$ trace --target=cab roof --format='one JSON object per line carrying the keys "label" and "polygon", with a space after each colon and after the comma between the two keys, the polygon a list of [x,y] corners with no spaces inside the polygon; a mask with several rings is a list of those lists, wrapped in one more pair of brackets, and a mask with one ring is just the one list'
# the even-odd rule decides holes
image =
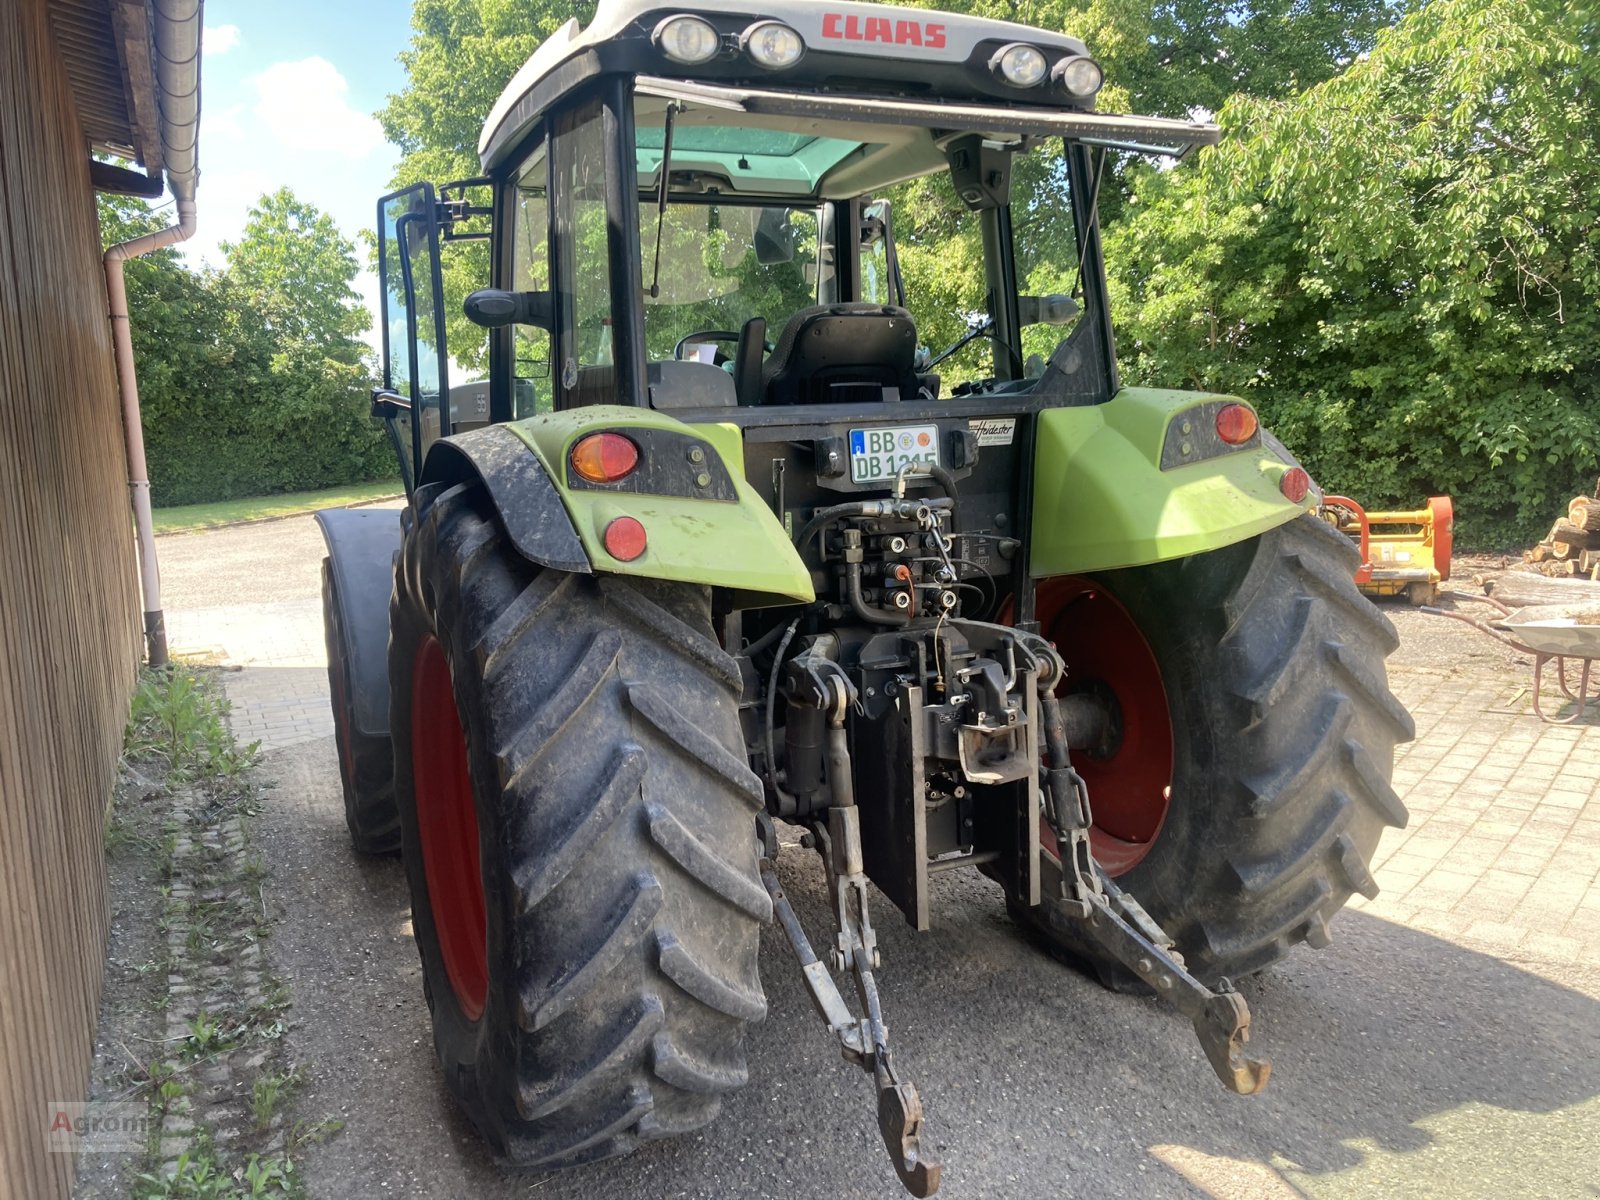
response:
{"label": "cab roof", "polygon": [[[624,72],[711,83],[807,90],[995,103],[1081,111],[1092,108],[1092,100],[1079,102],[1055,87],[1013,88],[996,78],[988,63],[1000,47],[1022,41],[1042,50],[1050,62],[1088,54],[1084,42],[1063,34],[970,15],[841,0],[769,0],[758,12],[741,0],[699,0],[675,7],[658,0],[600,0],[593,20],[586,27],[572,20],[543,42],[505,88],[486,120],[478,148],[485,170],[500,164],[553,102],[598,73]],[[757,21],[782,21],[801,35],[807,52],[793,68],[765,71],[737,53],[727,53],[702,66],[687,67],[671,62],[655,47],[651,37],[660,22],[677,14],[704,17],[736,48],[739,33]]]}

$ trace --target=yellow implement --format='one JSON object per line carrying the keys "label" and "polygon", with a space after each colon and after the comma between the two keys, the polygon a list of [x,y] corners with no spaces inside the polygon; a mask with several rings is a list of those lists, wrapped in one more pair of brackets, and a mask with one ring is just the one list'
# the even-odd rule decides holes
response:
{"label": "yellow implement", "polygon": [[[1449,578],[1453,535],[1453,506],[1449,496],[1430,497],[1426,508],[1410,511],[1368,512],[1351,498],[1329,495],[1324,498],[1321,514],[1358,544],[1362,562],[1354,578],[1363,593],[1377,597],[1404,595],[1414,605],[1431,604],[1436,597],[1439,584]],[[1374,527],[1405,527],[1394,532],[1372,533]]]}

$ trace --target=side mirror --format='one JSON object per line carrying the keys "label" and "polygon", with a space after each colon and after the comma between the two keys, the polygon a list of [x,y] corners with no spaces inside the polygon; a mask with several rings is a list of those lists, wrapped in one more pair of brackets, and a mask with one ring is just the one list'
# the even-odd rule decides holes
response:
{"label": "side mirror", "polygon": [[795,256],[795,242],[793,230],[789,223],[788,210],[783,208],[762,208],[752,237],[758,265],[771,266],[792,262]]}
{"label": "side mirror", "polygon": [[1075,299],[1068,295],[1054,294],[1040,297],[1018,296],[1019,318],[1023,326],[1043,324],[1057,326],[1068,324],[1080,313],[1081,307]]}
{"label": "side mirror", "polygon": [[467,295],[464,304],[464,312],[469,320],[480,327],[492,329],[514,324],[530,325],[552,331],[554,320],[554,307],[552,294],[546,291],[514,292],[495,289],[482,289]]}

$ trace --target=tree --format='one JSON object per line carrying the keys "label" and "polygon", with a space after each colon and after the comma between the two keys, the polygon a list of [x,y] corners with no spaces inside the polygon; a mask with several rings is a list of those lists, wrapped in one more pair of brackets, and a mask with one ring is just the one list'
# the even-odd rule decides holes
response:
{"label": "tree", "polygon": [[360,361],[365,350],[358,336],[370,326],[370,319],[352,285],[359,269],[354,245],[344,237],[331,217],[295,197],[286,187],[262,196],[250,210],[242,236],[237,242],[222,244],[230,280],[285,342],[331,360],[352,365]]}
{"label": "tree", "polygon": [[1125,378],[1246,393],[1326,485],[1372,502],[1414,504],[1432,491],[1455,493],[1462,532],[1468,539],[1518,540],[1539,531],[1574,492],[1592,484],[1600,449],[1600,164],[1595,11],[1553,0],[1435,0],[1379,39],[1371,54],[1342,74],[1287,102],[1235,98],[1221,116],[1238,134],[1190,170],[1142,174],[1129,221],[1108,235]]}
{"label": "tree", "polygon": [[[189,271],[173,248],[128,261],[125,271],[153,500],[163,506],[318,487],[393,476],[396,468],[380,430],[367,414],[368,369],[361,361],[363,347],[353,339],[367,321],[349,289],[354,253],[326,217],[282,194],[262,198],[225,271]],[[134,199],[100,197],[101,233],[108,245],[167,225],[164,214]]]}

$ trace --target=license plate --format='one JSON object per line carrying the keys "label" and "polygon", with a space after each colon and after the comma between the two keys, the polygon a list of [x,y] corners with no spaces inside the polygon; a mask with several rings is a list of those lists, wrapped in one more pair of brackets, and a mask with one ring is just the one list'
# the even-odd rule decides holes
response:
{"label": "license plate", "polygon": [[884,482],[893,480],[907,463],[939,464],[939,432],[937,425],[878,427],[850,430],[851,479],[856,483]]}

